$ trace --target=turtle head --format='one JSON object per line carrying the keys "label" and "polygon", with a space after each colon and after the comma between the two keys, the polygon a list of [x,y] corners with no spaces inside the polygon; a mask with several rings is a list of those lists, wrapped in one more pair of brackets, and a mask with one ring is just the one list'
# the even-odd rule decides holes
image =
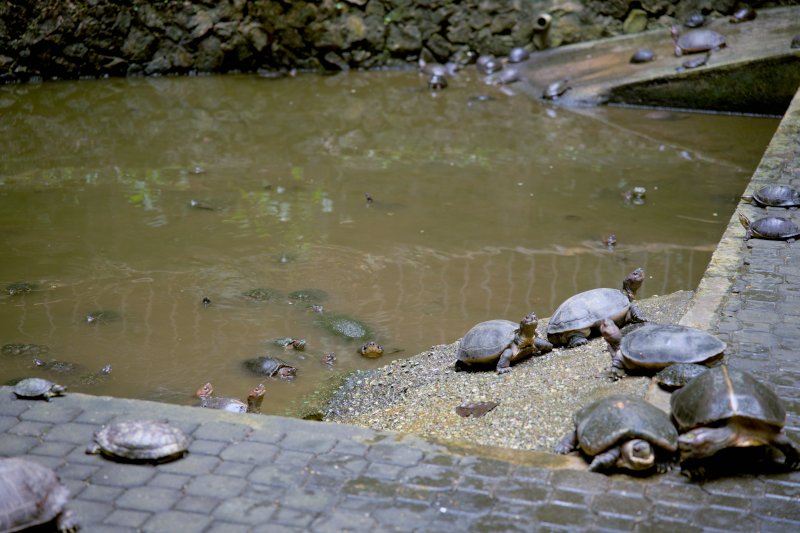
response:
{"label": "turtle head", "polygon": [[112,366],[111,364],[107,364],[101,368],[100,373],[100,374],[105,375],[107,375],[111,373],[112,371]]}
{"label": "turtle head", "polygon": [[601,321],[599,328],[601,334],[608,344],[611,349],[615,351],[619,349],[620,343],[622,339],[622,334],[619,328],[613,320],[606,318]]}
{"label": "turtle head", "polygon": [[634,299],[637,291],[641,286],[644,280],[644,270],[640,267],[629,274],[623,281],[623,291],[630,300]]}
{"label": "turtle head", "polygon": [[213,387],[211,383],[207,382],[196,391],[195,396],[199,398],[206,398],[210,397],[213,393]]}
{"label": "turtle head", "polygon": [[276,374],[279,378],[284,379],[290,380],[295,378],[297,370],[296,368],[289,366],[282,366],[277,370]]}
{"label": "turtle head", "polygon": [[531,312],[524,316],[520,323],[520,332],[528,332],[532,335],[534,334],[538,325],[538,318],[535,312]]}
{"label": "turtle head", "polygon": [[617,466],[631,470],[638,471],[649,469],[655,465],[655,454],[651,445],[648,441],[641,439],[632,439],[622,444],[620,457],[617,462]]}
{"label": "turtle head", "polygon": [[738,212],[738,217],[740,222],[745,229],[749,229],[751,224],[750,220],[747,216],[740,212],[739,214]]}
{"label": "turtle head", "polygon": [[680,34],[680,27],[677,25],[672,25],[670,30],[671,36],[673,40],[676,44]]}
{"label": "turtle head", "polygon": [[683,434],[678,437],[678,446],[682,460],[697,458],[703,458],[712,456],[719,451],[732,445],[737,437],[737,432],[727,426],[717,428],[701,427],[692,430]]}
{"label": "turtle head", "polygon": [[370,341],[364,344],[360,347],[359,352],[363,357],[373,358],[381,356],[384,352],[383,347],[374,341]]}

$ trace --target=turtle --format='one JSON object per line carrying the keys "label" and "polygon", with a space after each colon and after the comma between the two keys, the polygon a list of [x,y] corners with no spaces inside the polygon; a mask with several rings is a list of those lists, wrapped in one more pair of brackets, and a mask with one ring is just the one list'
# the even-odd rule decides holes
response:
{"label": "turtle", "polygon": [[688,28],[698,28],[704,25],[706,21],[706,17],[701,13],[693,13],[684,21],[684,26]]}
{"label": "turtle", "polygon": [[800,34],[796,34],[798,35],[793,36],[792,40],[789,47],[793,49],[800,48]]}
{"label": "turtle", "polygon": [[335,352],[326,352],[321,358],[321,362],[330,367],[332,367],[334,364],[336,360],[336,356]]}
{"label": "turtle", "polygon": [[684,386],[692,379],[707,371],[708,367],[700,364],[690,363],[677,363],[669,366],[658,372],[653,379],[661,388],[670,391],[676,390]]}
{"label": "turtle", "polygon": [[607,342],[612,356],[611,373],[613,378],[618,379],[624,376],[626,372],[641,373],[654,373],[676,363],[694,363],[709,366],[717,362],[723,357],[726,344],[713,335],[701,330],[687,326],[655,323],[645,324],[622,337],[617,325],[611,319],[605,319],[600,326],[601,334]]}
{"label": "turtle", "polygon": [[756,10],[749,6],[743,6],[743,7],[734,12],[729,19],[729,22],[734,23],[739,23],[754,20],[757,16]]}
{"label": "turtle", "polygon": [[370,330],[366,325],[357,320],[342,314],[337,314],[321,313],[316,318],[315,323],[335,334],[348,339],[357,340],[365,339],[370,336]]}
{"label": "turtle", "polygon": [[59,374],[73,375],[85,371],[85,369],[82,365],[68,361],[59,360],[53,359],[46,361],[35,357],[32,361],[34,366],[42,370],[43,370]]}
{"label": "turtle", "polygon": [[758,219],[751,223],[749,219],[743,214],[739,212],[739,220],[746,230],[744,240],[746,241],[753,237],[762,239],[773,240],[785,240],[791,243],[800,235],[800,228],[792,221],[782,217],[772,216],[768,216]]}
{"label": "turtle", "polygon": [[501,70],[487,77],[486,82],[491,85],[506,85],[520,81],[523,79],[523,75],[519,69],[515,67],[506,67]]}
{"label": "turtle", "polygon": [[695,29],[680,35],[680,30],[678,26],[672,26],[671,33],[675,46],[675,55],[679,56],[686,54],[698,53],[718,50],[726,45],[726,38],[717,32],[706,29]]}
{"label": "turtle", "polygon": [[[69,500],[69,490],[62,484],[53,470],[36,462],[20,458],[2,458],[0,462],[0,531],[15,531],[26,530],[35,526],[52,523],[59,532],[77,532],[80,527],[74,513],[64,508]],[[47,530],[54,530],[51,525]]]}
{"label": "turtle", "polygon": [[37,356],[49,353],[49,347],[45,345],[40,345],[28,343],[9,343],[2,346],[2,354],[13,356],[23,355],[30,356],[28,355]]}
{"label": "turtle", "polygon": [[578,449],[591,458],[590,471],[603,471],[617,468],[637,472],[654,472],[662,473],[668,470],[678,446],[678,433],[666,413],[643,399],[620,395],[614,395],[597,400],[578,410],[574,415],[574,430],[569,431],[553,451],[564,455]]}
{"label": "turtle", "polygon": [[42,399],[49,402],[51,397],[60,396],[65,392],[66,387],[42,378],[25,378],[18,382],[14,388],[14,392],[18,399]]}
{"label": "turtle", "polygon": [[622,291],[609,288],[597,288],[574,295],[561,304],[550,319],[547,329],[547,340],[555,346],[566,346],[570,348],[586,344],[590,336],[597,332],[602,320],[608,317],[620,326],[628,322],[646,322],[645,318],[633,301],[644,279],[644,270],[638,267],[624,279]]}
{"label": "turtle", "polygon": [[213,386],[209,381],[197,390],[195,394],[200,401],[199,406],[205,408],[217,409],[235,413],[260,413],[261,404],[265,393],[265,387],[263,383],[256,386],[249,392],[246,403],[234,398],[218,397],[213,397]]}
{"label": "turtle", "polygon": [[112,371],[112,364],[106,364],[97,372],[92,372],[81,375],[77,380],[80,385],[91,386],[99,385],[107,380]]}
{"label": "turtle", "polygon": [[515,47],[510,50],[508,57],[508,63],[518,63],[526,61],[530,58],[530,52],[524,47]]}
{"label": "turtle", "polygon": [[419,63],[418,61],[420,73],[430,76],[446,76],[450,73],[445,65],[438,63],[429,63],[424,60],[420,58]]}
{"label": "turtle", "polygon": [[369,358],[375,358],[379,357],[384,354],[384,350],[381,345],[374,341],[369,341],[361,346],[358,351],[363,356]]}
{"label": "turtle", "polygon": [[305,350],[305,347],[307,343],[306,339],[301,339],[289,337],[285,337],[281,338],[273,339],[273,343],[278,346],[286,348],[293,348],[294,350],[301,351]]}
{"label": "turtle", "polygon": [[553,82],[548,85],[544,90],[542,96],[544,99],[551,100],[555,100],[559,98],[571,88],[568,84],[568,79],[564,79],[564,80]]}
{"label": "turtle", "polygon": [[321,289],[311,288],[306,289],[296,290],[289,293],[287,297],[291,300],[301,301],[313,303],[319,303],[329,299],[329,294],[325,291]]}
{"label": "turtle", "polygon": [[433,74],[428,80],[428,88],[434,91],[442,90],[448,87],[447,77],[441,75]]}
{"label": "turtle", "polygon": [[10,284],[6,287],[6,291],[9,296],[15,296],[24,294],[32,291],[36,289],[37,285],[33,283],[25,282],[15,282]]}
{"label": "turtle", "polygon": [[488,75],[498,71],[502,69],[503,65],[501,61],[491,55],[482,55],[477,58],[476,63],[476,68],[478,72],[484,75]]}
{"label": "turtle", "polygon": [[216,209],[213,205],[206,201],[201,200],[191,199],[188,206],[194,209],[214,211]]}
{"label": "turtle", "polygon": [[178,428],[165,423],[151,420],[134,420],[120,422],[106,426],[94,433],[93,442],[86,449],[86,454],[101,454],[105,457],[127,462],[139,462],[162,463],[181,458],[186,454],[189,443],[188,437]]}
{"label": "turtle", "polygon": [[649,62],[654,60],[656,56],[653,50],[649,48],[642,48],[633,53],[630,59],[630,63],[636,64],[645,63]]}
{"label": "turtle", "polygon": [[494,365],[498,374],[506,373],[511,370],[510,365],[531,355],[535,352],[539,355],[552,351],[552,343],[536,336],[536,331],[538,324],[538,319],[535,313],[531,311],[518,323],[500,319],[485,321],[474,326],[464,335],[459,344],[455,366],[456,370],[463,370],[473,368],[479,369],[487,365]]}
{"label": "turtle", "polygon": [[243,296],[252,300],[259,301],[264,301],[275,300],[283,298],[283,293],[277,289],[269,288],[255,288],[242,293]]}
{"label": "turtle", "polygon": [[800,206],[800,192],[790,186],[773,184],[765,186],[759,189],[751,195],[743,195],[742,200],[750,203],[754,203],[760,207],[780,207],[791,208]]}
{"label": "turtle", "polygon": [[699,375],[673,394],[670,401],[672,417],[680,433],[678,440],[682,473],[691,478],[703,477],[706,473],[702,463],[724,449],[763,446],[775,448],[784,454],[784,466],[796,470],[800,464],[800,451],[789,439],[784,432],[786,417],[785,409],[776,393],[749,373],[720,365]]}
{"label": "turtle", "polygon": [[87,313],[85,321],[90,324],[103,324],[117,321],[121,319],[121,315],[117,312],[112,310],[98,310]]}
{"label": "turtle", "polygon": [[249,359],[243,361],[243,366],[248,370],[256,374],[290,380],[295,378],[297,372],[297,368],[290,365],[283,360],[266,355]]}
{"label": "turtle", "polygon": [[680,66],[676,68],[676,71],[681,72],[685,71],[685,70],[697,68],[705,65],[708,61],[710,57],[710,53],[708,52],[703,55],[691,58],[684,61]]}

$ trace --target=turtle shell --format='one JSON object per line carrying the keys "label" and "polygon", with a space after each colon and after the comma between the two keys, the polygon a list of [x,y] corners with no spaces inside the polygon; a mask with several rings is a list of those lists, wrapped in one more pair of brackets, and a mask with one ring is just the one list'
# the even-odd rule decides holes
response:
{"label": "turtle shell", "polygon": [[316,318],[315,323],[320,326],[339,336],[349,339],[359,340],[364,339],[370,336],[370,331],[368,327],[359,321],[344,315],[323,313]]}
{"label": "turtle shell", "polygon": [[702,52],[722,47],[726,45],[726,38],[722,35],[712,30],[704,29],[695,29],[678,36],[677,45],[683,52],[687,53]]}
{"label": "turtle shell", "polygon": [[765,239],[778,240],[784,240],[797,238],[800,234],[800,228],[791,221],[782,217],[768,216],[759,219],[751,223],[750,229],[754,237]]}
{"label": "turtle shell", "polygon": [[576,432],[581,449],[590,456],[595,456],[627,440],[636,439],[646,440],[656,447],[672,452],[676,451],[678,435],[667,414],[643,399],[624,396],[610,396],[596,401],[584,407],[575,413],[574,417]]}
{"label": "turtle shell", "polygon": [[107,426],[94,434],[94,444],[87,449],[87,453],[101,453],[107,456],[131,461],[154,462],[163,462],[182,457],[188,449],[189,439],[179,428],[171,426],[165,423],[146,420],[137,420],[121,422]]}
{"label": "turtle shell", "polygon": [[662,388],[666,390],[674,390],[683,387],[692,379],[708,370],[706,366],[690,363],[677,363],[667,367],[656,374],[654,378],[657,384]]}
{"label": "turtle shell", "polygon": [[768,387],[746,372],[735,370],[723,365],[708,370],[674,393],[671,398],[671,406],[672,416],[682,433],[700,426],[719,425],[734,417],[752,419],[780,429],[785,425],[786,413],[777,395]]}
{"label": "turtle shell", "polygon": [[[567,333],[594,327],[602,320],[608,317],[617,322],[626,316],[630,308],[630,301],[620,290],[608,288],[599,288],[583,292],[572,296],[561,304],[551,318],[547,330],[548,340],[557,345]],[[557,337],[555,341],[550,337]]]}
{"label": "turtle shell", "polygon": [[800,206],[800,192],[791,187],[783,185],[768,185],[756,191],[753,195],[753,199],[759,206],[788,207],[793,207]]}
{"label": "turtle shell", "polygon": [[686,326],[661,324],[646,324],[624,336],[620,346],[626,367],[653,370],[660,370],[677,363],[691,363],[706,364],[714,362],[722,357],[726,344],[714,336],[704,331]]}
{"label": "turtle shell", "polygon": [[247,413],[247,405],[239,400],[238,399],[222,397],[206,397],[200,399],[200,406],[205,408],[216,409],[236,413]]}
{"label": "turtle shell", "polygon": [[49,397],[61,394],[66,388],[48,380],[40,378],[27,378],[20,381],[15,385],[14,392],[18,397],[27,398],[44,398],[49,400]]}
{"label": "turtle shell", "polygon": [[515,335],[519,328],[519,324],[507,320],[497,319],[479,323],[470,329],[460,342],[457,356],[458,360],[468,364],[485,363],[495,362],[503,351],[514,341]]}
{"label": "turtle shell", "polygon": [[69,498],[69,490],[61,484],[53,470],[35,462],[17,458],[0,459],[0,531],[16,531],[49,522],[61,514]]}
{"label": "turtle shell", "polygon": [[530,52],[526,48],[522,47],[516,47],[512,48],[508,55],[508,63],[517,63],[522,62],[528,60],[530,56]]}
{"label": "turtle shell", "polygon": [[294,368],[283,360],[269,356],[261,356],[254,358],[245,360],[243,364],[246,369],[254,373],[261,375],[274,376],[282,367]]}

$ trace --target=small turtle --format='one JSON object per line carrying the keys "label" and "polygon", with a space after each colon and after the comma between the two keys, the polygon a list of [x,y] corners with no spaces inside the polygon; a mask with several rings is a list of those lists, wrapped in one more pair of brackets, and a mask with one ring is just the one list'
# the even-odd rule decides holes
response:
{"label": "small turtle", "polygon": [[733,15],[729,18],[729,22],[734,23],[739,23],[754,20],[757,16],[756,10],[749,6],[744,6],[733,13]]}
{"label": "small turtle", "polygon": [[672,26],[671,33],[675,46],[675,55],[679,56],[686,54],[698,53],[718,50],[726,45],[726,38],[722,35],[714,31],[706,29],[694,29],[680,36],[680,29],[676,26]]}
{"label": "small turtle", "polygon": [[611,355],[611,376],[617,380],[628,373],[654,373],[676,363],[691,363],[713,365],[723,357],[726,344],[714,336],[704,331],[686,326],[662,324],[646,324],[630,332],[623,339],[616,324],[611,319],[605,319],[600,326],[601,333],[608,344]]}
{"label": "small turtle", "polygon": [[623,192],[622,196],[626,204],[631,203],[635,205],[642,205],[645,203],[646,193],[646,188],[641,186],[637,186]]}
{"label": "small turtle", "polygon": [[101,454],[108,458],[130,462],[142,462],[161,463],[181,458],[188,451],[189,439],[179,428],[171,426],[165,423],[148,420],[136,420],[116,423],[104,427],[94,434],[94,442],[86,448],[86,454]]}
{"label": "small turtle", "polygon": [[700,13],[693,13],[684,21],[684,26],[691,29],[698,28],[704,25],[706,21],[706,17]]}
{"label": "small turtle", "polygon": [[538,324],[538,319],[535,313],[531,312],[524,317],[518,324],[507,320],[493,320],[482,322],[472,327],[464,336],[459,344],[455,366],[458,371],[471,368],[480,368],[487,365],[495,365],[497,374],[505,373],[511,370],[510,365],[531,355],[535,352],[539,355],[552,351],[552,344],[546,340],[536,337],[536,331]]}
{"label": "small turtle", "polygon": [[246,404],[235,398],[219,397],[213,397],[213,386],[209,381],[197,390],[195,394],[199,401],[199,407],[215,409],[236,413],[259,413],[265,392],[265,388],[264,384],[260,384],[251,389],[248,395]]}
{"label": "small turtle", "polygon": [[722,365],[708,370],[688,383],[673,394],[670,401],[672,416],[681,434],[677,441],[680,452],[682,473],[690,478],[701,477],[705,474],[702,461],[727,448],[759,446],[772,447],[782,452],[785,458],[784,465],[791,469],[797,469],[800,464],[800,451],[784,433],[786,413],[781,401],[774,391],[747,372],[739,371]]}
{"label": "small turtle", "polygon": [[105,364],[98,372],[88,373],[83,375],[78,378],[78,383],[85,386],[95,386],[107,381],[108,377],[112,371],[112,364]]}
{"label": "small turtle", "polygon": [[322,313],[316,318],[315,323],[320,326],[335,334],[348,339],[357,340],[365,339],[370,336],[370,331],[368,327],[359,321],[345,315]]}
{"label": "small turtle", "polygon": [[15,395],[21,399],[42,399],[50,402],[50,397],[61,396],[65,392],[66,387],[42,378],[27,378],[20,381],[15,385],[14,390]]}
{"label": "small turtle", "polygon": [[384,350],[381,345],[374,341],[369,341],[361,346],[358,351],[363,356],[369,358],[375,358],[379,357],[384,354]]}
{"label": "small turtle", "polygon": [[300,351],[304,351],[307,343],[305,339],[300,339],[289,337],[285,337],[281,338],[274,339],[273,343],[278,346],[286,348],[292,348],[295,350]]}
{"label": "small turtle", "polygon": [[321,289],[310,288],[308,289],[304,289],[293,291],[288,294],[288,298],[291,300],[315,303],[323,302],[329,298],[329,294],[325,291]]}
{"label": "small turtle", "polygon": [[487,77],[486,82],[491,85],[506,85],[514,83],[523,79],[523,75],[519,69],[515,67],[506,67],[501,70]]}
{"label": "small turtle", "polygon": [[448,87],[447,77],[434,74],[429,77],[427,84],[429,89],[435,91],[444,89]]}
{"label": "small turtle", "polygon": [[555,100],[559,98],[571,88],[568,84],[568,79],[564,79],[564,80],[553,82],[548,85],[544,90],[542,96],[544,99],[551,100]]}
{"label": "small turtle", "polygon": [[[41,525],[52,523],[59,532],[77,532],[80,527],[73,512],[65,509],[69,496],[69,490],[59,482],[58,476],[53,470],[36,462],[18,458],[2,458],[0,462],[0,531],[7,532],[25,530]],[[45,529],[51,531],[55,529],[51,526]]]}
{"label": "small turtle", "polygon": [[759,189],[751,195],[746,195],[742,196],[742,201],[754,203],[760,207],[782,207],[791,208],[800,206],[800,192],[793,188],[785,185],[768,185]]}
{"label": "small turtle", "polygon": [[49,347],[45,345],[41,345],[26,343],[9,343],[2,346],[2,353],[6,355],[15,356],[23,355],[28,356],[37,356],[45,354],[49,352]]}
{"label": "small turtle", "polygon": [[676,68],[676,71],[681,72],[685,71],[685,70],[697,68],[705,65],[708,61],[710,57],[710,53],[707,52],[706,54],[685,60],[680,66]]}
{"label": "small turtle", "polygon": [[242,295],[252,300],[259,301],[266,301],[275,300],[283,298],[283,293],[277,289],[269,288],[256,288],[243,292]]}
{"label": "small turtle", "polygon": [[212,302],[211,301],[208,297],[203,297],[201,301],[201,302],[204,307],[208,307]]}
{"label": "small turtle", "polygon": [[201,200],[192,199],[189,203],[189,206],[194,209],[214,211],[216,209],[213,205],[208,202]]}
{"label": "small turtle", "polygon": [[603,244],[610,250],[614,248],[616,246],[617,242],[617,238],[615,234],[610,234],[602,240]]}
{"label": "small turtle", "polygon": [[683,387],[692,379],[707,371],[708,367],[699,364],[689,363],[677,363],[671,365],[660,371],[653,378],[661,388],[669,391],[673,391]]}
{"label": "small turtle", "polygon": [[800,34],[796,34],[792,39],[790,46],[793,50],[794,49],[800,48]]}
{"label": "small turtle", "polygon": [[321,360],[323,363],[329,366],[333,366],[336,360],[336,356],[335,352],[327,352],[322,356]]}
{"label": "small turtle", "polygon": [[243,362],[244,367],[251,372],[261,375],[266,375],[270,377],[276,377],[287,380],[295,379],[297,368],[292,366],[280,359],[269,356],[261,356],[256,358],[248,359]]}
{"label": "small turtle", "polygon": [[786,218],[774,216],[769,216],[761,218],[751,223],[749,219],[743,214],[739,213],[739,218],[740,222],[746,230],[744,241],[754,238],[773,240],[785,240],[789,242],[794,242],[796,238],[800,236],[800,228],[794,223]]}
{"label": "small turtle", "polygon": [[624,279],[622,291],[609,288],[594,289],[574,295],[561,304],[551,318],[547,328],[547,339],[555,346],[565,345],[570,348],[586,344],[591,335],[598,332],[603,319],[609,318],[619,325],[623,325],[628,322],[642,322],[647,321],[633,301],[644,279],[644,272],[642,268],[637,268]]}
{"label": "small turtle", "polygon": [[530,52],[524,47],[515,47],[510,50],[508,57],[508,63],[518,63],[526,61],[530,58]]}
{"label": "small turtle", "polygon": [[16,283],[9,284],[6,288],[7,295],[14,296],[25,294],[30,292],[37,288],[36,284],[25,282],[14,282]]}
{"label": "small turtle", "polygon": [[81,365],[72,362],[52,359],[48,362],[38,358],[34,358],[32,362],[34,366],[42,370],[43,370],[59,374],[73,375],[85,371],[85,368]]}
{"label": "small turtle", "polygon": [[672,458],[677,449],[678,434],[666,413],[643,399],[623,396],[610,396],[596,401],[577,411],[574,416],[575,429],[569,432],[554,449],[555,453],[564,454],[579,449],[592,459],[588,470],[601,471],[618,468],[639,472],[645,472],[653,469],[660,474],[667,471]]}
{"label": "small turtle", "polygon": [[630,59],[630,63],[635,64],[645,63],[650,62],[654,60],[656,56],[653,50],[648,48],[642,48],[633,53]]}
{"label": "small turtle", "polygon": [[85,318],[85,321],[90,324],[103,324],[117,321],[121,319],[121,315],[115,311],[109,310],[97,310],[88,313]]}
{"label": "small turtle", "polygon": [[476,61],[476,68],[479,73],[484,75],[488,75],[498,71],[502,69],[503,65],[501,61],[491,55],[480,55]]}

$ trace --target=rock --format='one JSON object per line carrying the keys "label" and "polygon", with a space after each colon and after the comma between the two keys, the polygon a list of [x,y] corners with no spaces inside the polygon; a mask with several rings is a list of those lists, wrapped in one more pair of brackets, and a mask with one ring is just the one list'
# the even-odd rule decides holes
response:
{"label": "rock", "polygon": [[632,9],[626,18],[623,24],[623,30],[626,34],[643,32],[646,29],[648,20],[647,14],[644,10],[638,9]]}

